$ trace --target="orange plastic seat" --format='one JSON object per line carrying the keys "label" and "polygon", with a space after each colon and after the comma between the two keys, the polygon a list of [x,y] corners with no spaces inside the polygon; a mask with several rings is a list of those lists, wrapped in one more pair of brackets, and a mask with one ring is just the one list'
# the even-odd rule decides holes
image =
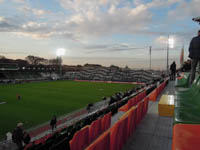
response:
{"label": "orange plastic seat", "polygon": [[102,133],[108,129],[110,128],[111,122],[111,118],[112,114],[110,111],[108,114],[104,115],[104,116],[101,121],[101,131]]}
{"label": "orange plastic seat", "polygon": [[84,150],[110,150],[110,130],[109,130],[105,132],[98,138],[90,145]]}
{"label": "orange plastic seat", "polygon": [[149,95],[149,100],[154,101],[156,101],[157,97],[157,88],[153,90]]}
{"label": "orange plastic seat", "polygon": [[200,148],[200,125],[194,124],[175,124],[173,130],[173,135],[172,150],[199,150]]}
{"label": "orange plastic seat", "polygon": [[143,110],[143,105],[144,105],[143,101],[142,101],[138,103],[136,111],[136,125],[138,125],[142,119],[143,115],[142,116]]}
{"label": "orange plastic seat", "polygon": [[89,128],[89,140],[91,144],[101,133],[101,121],[102,123],[101,119],[100,119],[93,121]]}
{"label": "orange plastic seat", "polygon": [[117,134],[119,133],[120,125],[119,121],[113,125],[110,130],[110,150],[120,150],[119,147],[119,142],[118,141],[122,138]]}
{"label": "orange plastic seat", "polygon": [[89,144],[89,126],[85,126],[87,127],[82,128],[80,131],[76,132],[71,141],[70,142],[70,150],[82,150],[86,148]]}

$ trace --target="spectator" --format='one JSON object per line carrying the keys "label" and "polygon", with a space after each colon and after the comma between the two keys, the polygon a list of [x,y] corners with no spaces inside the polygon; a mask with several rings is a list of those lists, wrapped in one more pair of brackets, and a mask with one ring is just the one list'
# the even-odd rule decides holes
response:
{"label": "spectator", "polygon": [[12,133],[11,132],[7,132],[6,135],[6,141],[9,143],[11,143],[12,139]]}
{"label": "spectator", "polygon": [[21,97],[18,93],[16,97],[17,97],[17,100],[21,100]]}
{"label": "spectator", "polygon": [[111,96],[109,101],[109,105],[110,105],[115,102],[115,100],[113,96]]}
{"label": "spectator", "polygon": [[170,76],[171,80],[175,80],[176,74],[176,65],[175,60],[170,66],[171,73]]}
{"label": "spectator", "polygon": [[6,135],[5,139],[6,141],[5,140],[6,147],[11,149],[12,147],[12,133],[11,132],[7,132]]}
{"label": "spectator", "polygon": [[107,99],[108,98],[104,97],[102,99],[103,101]]}
{"label": "spectator", "polygon": [[52,129],[53,132],[54,128],[56,128],[57,120],[57,118],[56,117],[55,114],[51,120],[50,125]]}
{"label": "spectator", "polygon": [[22,149],[23,145],[23,123],[18,123],[17,126],[16,130],[15,128],[12,135],[13,142],[16,143],[18,150]]}
{"label": "spectator", "polygon": [[[189,82],[190,84],[190,86],[195,78],[196,68],[196,67],[198,63],[200,60],[200,29],[198,32],[198,36],[195,37],[191,40],[189,48],[189,56],[192,60],[191,65],[191,73]],[[198,70],[199,72],[200,70],[200,69]]]}
{"label": "spectator", "polygon": [[92,103],[89,103],[86,108],[86,109],[88,112],[89,114],[91,111],[91,107],[92,109],[93,105]]}
{"label": "spectator", "polygon": [[30,135],[26,132],[24,132],[23,140],[26,145],[29,144],[29,143],[31,139]]}

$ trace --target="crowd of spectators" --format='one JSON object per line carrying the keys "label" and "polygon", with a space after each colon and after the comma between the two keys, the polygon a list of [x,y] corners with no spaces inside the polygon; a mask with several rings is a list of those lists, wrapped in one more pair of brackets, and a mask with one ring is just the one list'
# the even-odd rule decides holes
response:
{"label": "crowd of spectators", "polygon": [[156,78],[160,78],[163,73],[162,71],[139,70],[135,70],[127,68],[122,68],[114,67],[116,68],[110,67],[92,67],[88,68],[84,68],[83,70],[76,72],[66,72],[65,77],[67,79],[75,80],[73,79],[80,80],[85,80],[104,81],[112,81],[129,82],[141,82],[145,83]]}

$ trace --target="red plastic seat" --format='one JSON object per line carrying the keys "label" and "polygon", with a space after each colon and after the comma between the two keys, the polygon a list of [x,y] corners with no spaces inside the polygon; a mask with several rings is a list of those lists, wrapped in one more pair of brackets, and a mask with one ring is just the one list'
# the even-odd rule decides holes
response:
{"label": "red plastic seat", "polygon": [[110,130],[109,130],[105,132],[98,138],[89,146],[84,150],[110,150]]}
{"label": "red plastic seat", "polygon": [[200,125],[190,124],[175,124],[173,130],[173,135],[172,150],[199,150],[200,148]]}

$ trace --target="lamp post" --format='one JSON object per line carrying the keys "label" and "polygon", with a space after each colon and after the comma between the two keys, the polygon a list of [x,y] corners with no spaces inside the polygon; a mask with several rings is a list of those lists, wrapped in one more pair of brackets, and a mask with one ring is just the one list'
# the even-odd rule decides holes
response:
{"label": "lamp post", "polygon": [[59,64],[59,66],[60,78],[62,78],[62,60],[61,56],[64,56],[65,54],[65,49],[64,48],[60,48],[58,49],[57,49],[56,53]]}
{"label": "lamp post", "polygon": [[150,60],[150,64],[149,68],[151,71],[151,55],[152,47],[150,45],[149,50]]}
{"label": "lamp post", "polygon": [[169,72],[169,64],[168,59],[169,55],[168,57],[169,53],[169,35],[168,35],[167,48],[167,75]]}
{"label": "lamp post", "polygon": [[169,48],[174,48],[174,39],[169,37],[169,36],[168,34],[167,48],[167,75],[169,72]]}

